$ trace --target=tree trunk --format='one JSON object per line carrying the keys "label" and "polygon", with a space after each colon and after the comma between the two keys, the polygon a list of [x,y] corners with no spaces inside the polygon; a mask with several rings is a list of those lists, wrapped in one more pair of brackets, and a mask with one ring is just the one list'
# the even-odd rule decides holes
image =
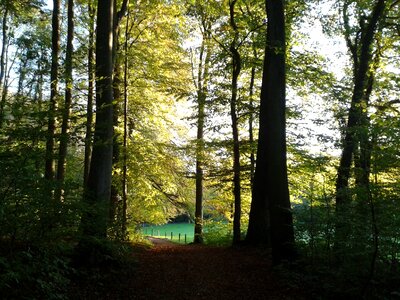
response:
{"label": "tree trunk", "polygon": [[43,49],[41,49],[42,53],[41,51],[40,59],[38,61],[37,70],[36,74],[37,78],[38,78],[36,87],[35,96],[34,98],[38,105],[38,109],[40,112],[41,108],[41,105],[43,101],[43,86],[44,80],[43,71],[44,67],[43,66],[45,59],[45,54]]}
{"label": "tree trunk", "polygon": [[88,63],[88,93],[86,129],[85,142],[85,147],[84,170],[84,183],[86,184],[89,171],[91,157],[92,147],[92,138],[93,116],[93,110],[94,88],[94,74],[93,65],[95,57],[94,56],[94,35],[95,9],[93,5],[92,0],[89,0],[88,6],[89,20],[89,28]]}
{"label": "tree trunk", "polygon": [[73,85],[72,72],[73,68],[72,61],[73,48],[74,26],[74,0],[68,0],[68,15],[67,17],[68,21],[67,43],[65,65],[65,97],[62,118],[61,134],[60,139],[58,162],[57,171],[57,190],[55,199],[58,203],[62,200],[63,194],[63,188],[65,175],[67,151],[68,149],[69,136],[70,120],[70,114],[72,103],[72,83]]}
{"label": "tree trunk", "polygon": [[123,240],[127,239],[127,202],[128,198],[127,177],[128,168],[127,163],[127,153],[128,149],[127,145],[128,137],[128,69],[128,51],[129,29],[129,10],[128,12],[126,22],[125,34],[124,55],[125,53],[124,62],[124,101],[123,114],[124,118],[123,131],[123,157],[122,192],[122,205],[121,226],[121,230]]}
{"label": "tree trunk", "polygon": [[8,42],[8,23],[7,25],[8,17],[8,7],[6,4],[3,16],[2,25],[2,48],[0,58],[0,84],[2,84],[5,74],[5,57],[6,49]]}
{"label": "tree trunk", "polygon": [[267,37],[261,95],[259,137],[252,199],[248,231],[246,241],[251,244],[268,246],[272,247],[273,263],[279,263],[283,260],[291,260],[295,258],[294,236],[293,225],[288,186],[286,158],[286,148],[285,89],[286,85],[285,80],[286,75],[285,66],[285,24],[283,0],[275,1],[266,1],[266,9],[268,18]]}
{"label": "tree trunk", "polygon": [[378,0],[373,10],[369,23],[365,26],[365,30],[362,34],[359,42],[360,50],[356,51],[353,50],[355,46],[348,43],[349,47],[353,54],[353,60],[356,62],[354,66],[354,84],[353,93],[343,144],[343,148],[337,173],[336,188],[336,214],[335,237],[335,249],[340,250],[347,237],[349,230],[346,219],[346,208],[349,204],[350,198],[348,194],[348,190],[351,164],[357,141],[357,130],[359,130],[360,123],[362,118],[366,95],[365,93],[368,82],[368,75],[372,57],[372,46],[377,25],[383,14],[385,7],[385,0]]}
{"label": "tree trunk", "polygon": [[[121,103],[121,76],[120,63],[121,57],[117,52],[119,51],[118,38],[115,37],[114,40],[115,43],[114,48],[113,61],[114,59],[113,96],[113,124],[114,128],[113,145],[113,160],[112,164],[114,169],[118,169],[119,167],[121,150],[120,135],[117,131],[119,124],[119,116],[121,111],[120,107]],[[110,226],[114,226],[113,227],[117,236],[119,235],[119,227],[118,212],[119,204],[121,200],[121,196],[120,192],[122,183],[119,177],[113,179],[111,188],[110,207],[109,215],[110,219]],[[114,31],[115,35],[119,36],[119,31],[118,30]]]}
{"label": "tree trunk", "polygon": [[[356,185],[365,193],[368,188],[369,190],[370,179],[369,181],[371,164],[372,144],[370,138],[369,130],[370,126],[370,121],[367,110],[361,112],[360,119],[358,138],[359,151],[359,155],[358,159],[355,163],[359,167],[356,173]],[[364,99],[365,107],[369,107],[369,102],[370,98],[373,88],[374,77],[372,73],[368,77]]]}
{"label": "tree trunk", "polygon": [[237,44],[239,36],[238,29],[235,20],[235,9],[236,0],[230,1],[230,24],[235,33],[229,49],[232,56],[232,71],[231,90],[230,109],[233,140],[233,171],[234,175],[233,180],[234,190],[233,188],[234,198],[234,209],[233,232],[233,242],[234,244],[238,243],[241,239],[241,202],[240,165],[240,158],[239,135],[238,129],[237,106],[238,79],[241,69],[241,58],[237,48]]}
{"label": "tree trunk", "polygon": [[196,156],[196,197],[195,214],[194,243],[203,243],[203,176],[204,154],[204,132],[205,110],[205,104],[207,95],[209,66],[210,62],[211,52],[209,46],[208,28],[203,28],[203,37],[200,51],[198,71],[197,84],[198,115],[197,124]]}
{"label": "tree trunk", "polygon": [[254,140],[253,128],[254,118],[254,103],[253,99],[254,91],[254,87],[255,75],[256,71],[255,66],[252,66],[249,90],[249,123],[248,121],[249,127],[248,129],[249,133],[250,155],[250,183],[251,187],[253,186],[255,167],[255,161]]}
{"label": "tree trunk", "polygon": [[50,100],[48,114],[48,125],[46,141],[45,168],[45,179],[49,180],[53,180],[55,172],[54,155],[54,141],[56,122],[56,114],[58,91],[58,59],[60,48],[60,26],[59,22],[60,8],[60,0],[53,0],[52,30],[52,58],[51,67]]}
{"label": "tree trunk", "polygon": [[113,65],[113,6],[113,0],[98,0],[96,47],[96,117],[92,157],[90,165],[90,169],[84,195],[84,200],[89,208],[82,217],[82,228],[84,236],[89,237],[94,237],[105,238],[107,234],[108,209],[111,190],[112,163],[113,153],[113,89],[112,85]]}
{"label": "tree trunk", "polygon": [[[8,92],[10,85],[9,81],[10,79],[10,74],[13,69],[13,66],[15,62],[16,58],[16,56],[15,55],[13,60],[12,60],[10,65],[8,65],[8,60],[9,62],[8,56],[9,52],[8,50],[10,45],[9,42],[6,46],[5,55],[5,63],[4,67],[5,71],[5,74],[2,87],[3,88],[1,92],[1,101],[0,99],[1,105],[1,109],[4,113],[5,103],[7,102]],[[19,117],[15,120],[20,121],[21,117]],[[21,99],[17,99],[18,102]],[[19,106],[22,103],[18,103]]]}
{"label": "tree trunk", "polygon": [[26,57],[21,58],[20,65],[18,73],[19,73],[18,85],[17,92],[17,98],[19,102],[22,96],[23,90],[27,72],[28,60],[29,59],[25,56]]}
{"label": "tree trunk", "polygon": [[[113,63],[114,69],[113,90],[114,98],[113,102],[114,110],[113,114],[114,130],[119,126],[119,116],[121,111],[120,107],[122,98],[121,87],[122,80],[121,77],[121,58],[119,52],[120,45],[119,42],[119,28],[123,17],[127,9],[128,1],[124,0],[122,4],[121,10],[117,12],[117,1],[114,2],[114,14],[115,12],[113,23]],[[123,238],[122,236],[120,224],[121,212],[122,208],[120,205],[122,198],[121,191],[123,187],[123,179],[117,178],[112,183],[111,190],[110,205],[110,209],[109,213],[111,222],[114,226],[116,237]],[[121,153],[120,135],[115,132],[113,139],[113,168],[119,168]]]}
{"label": "tree trunk", "polygon": [[[8,27],[7,23],[8,15],[8,8],[6,4],[5,10],[3,15],[2,26],[2,47],[0,57],[0,90],[3,90],[5,87],[4,80],[6,69],[6,54],[8,42]],[[5,98],[4,100],[2,99],[0,103],[0,130],[3,126],[3,125],[5,118]]]}

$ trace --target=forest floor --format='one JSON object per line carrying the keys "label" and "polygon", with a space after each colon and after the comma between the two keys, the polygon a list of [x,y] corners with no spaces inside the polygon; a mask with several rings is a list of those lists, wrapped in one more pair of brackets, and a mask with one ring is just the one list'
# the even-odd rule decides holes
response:
{"label": "forest floor", "polygon": [[76,286],[80,291],[77,296],[81,299],[203,299],[211,300],[216,299],[220,300],[227,299],[305,299],[300,287],[289,284],[273,269],[269,254],[256,249],[191,245],[180,245],[161,239],[149,238],[153,245],[152,247],[139,247],[135,248],[133,268],[131,272],[119,272],[114,269],[109,279],[100,283],[94,280],[82,282],[80,286]]}

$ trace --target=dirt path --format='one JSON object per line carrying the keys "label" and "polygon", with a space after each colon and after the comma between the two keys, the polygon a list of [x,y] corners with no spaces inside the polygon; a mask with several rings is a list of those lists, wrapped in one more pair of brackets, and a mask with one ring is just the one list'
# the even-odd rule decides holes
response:
{"label": "dirt path", "polygon": [[232,299],[303,299],[293,289],[289,289],[279,282],[271,271],[270,261],[267,255],[263,254],[256,250],[190,245],[179,245],[160,239],[150,238],[155,247],[136,254],[138,261],[138,266],[126,297],[130,299]]}
{"label": "dirt path", "polygon": [[72,283],[70,299],[121,300],[129,299],[164,300],[205,300],[278,299],[307,299],[301,289],[285,283],[285,280],[274,272],[271,266],[269,255],[256,249],[224,247],[215,247],[195,245],[180,245],[162,239],[148,238],[153,244],[153,248],[136,246],[132,257],[134,261],[125,266],[115,266],[111,268],[99,267],[93,269]]}

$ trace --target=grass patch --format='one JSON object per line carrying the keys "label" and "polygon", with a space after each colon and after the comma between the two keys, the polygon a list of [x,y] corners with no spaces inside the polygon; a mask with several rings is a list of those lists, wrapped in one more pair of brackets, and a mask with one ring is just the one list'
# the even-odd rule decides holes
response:
{"label": "grass patch", "polygon": [[[158,238],[165,238],[174,242],[183,244],[188,243],[192,243],[194,238],[194,223],[169,223],[162,225],[147,225],[141,228],[140,232],[144,236],[152,236]],[[218,246],[229,246],[232,242],[232,224],[226,222],[218,221],[213,221],[209,220],[205,222],[203,230],[205,244],[213,245]],[[185,234],[186,236],[186,242],[185,239]]]}
{"label": "grass patch", "polygon": [[[152,236],[158,238],[166,238],[173,242],[185,244],[185,234],[186,236],[186,243],[192,243],[194,238],[194,223],[167,223],[169,224],[159,225],[145,226],[141,228],[141,233],[146,236]],[[180,239],[179,237],[180,234]]]}

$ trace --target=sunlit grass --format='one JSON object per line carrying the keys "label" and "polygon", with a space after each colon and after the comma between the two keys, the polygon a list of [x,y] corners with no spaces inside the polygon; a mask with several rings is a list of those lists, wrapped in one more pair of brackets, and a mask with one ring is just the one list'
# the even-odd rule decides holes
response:
{"label": "sunlit grass", "polygon": [[[141,233],[146,236],[152,236],[158,238],[165,238],[174,242],[181,243],[189,243],[193,242],[194,234],[194,223],[168,223],[170,224],[148,226],[150,225],[143,226],[141,229]],[[185,239],[186,236],[186,241]]]}
{"label": "sunlit grass", "polygon": [[[140,232],[142,236],[151,236],[157,238],[164,238],[174,242],[183,244],[188,243],[192,243],[194,238],[194,223],[170,223],[163,225],[146,225],[141,227]],[[219,245],[219,246],[231,244],[232,240],[232,224],[226,222],[216,221],[212,221],[210,220],[205,222],[203,229],[204,237],[204,243],[211,245]]]}

